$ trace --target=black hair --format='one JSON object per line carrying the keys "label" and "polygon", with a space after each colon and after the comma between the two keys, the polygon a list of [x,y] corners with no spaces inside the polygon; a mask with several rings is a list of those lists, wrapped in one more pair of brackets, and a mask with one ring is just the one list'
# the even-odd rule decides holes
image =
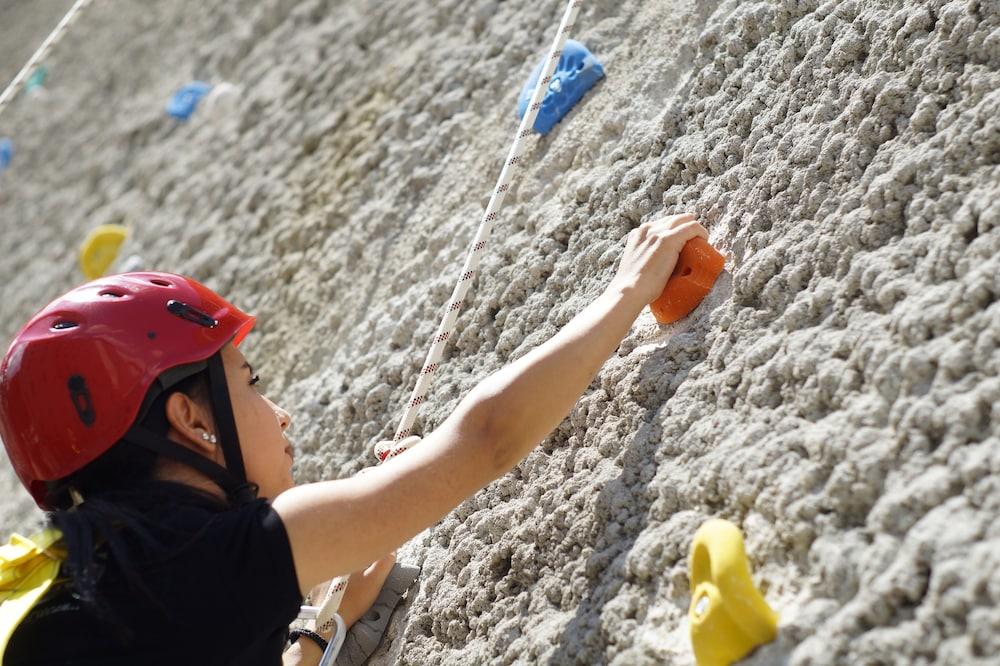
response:
{"label": "black hair", "polygon": [[[143,563],[170,557],[199,534],[173,534],[170,543],[165,543],[149,529],[155,525],[162,535],[162,525],[155,519],[167,508],[174,510],[182,506],[202,507],[212,511],[223,511],[230,508],[229,501],[180,483],[155,479],[159,455],[148,449],[125,441],[119,441],[101,456],[71,475],[48,484],[46,500],[48,521],[60,530],[67,555],[60,572],[62,583],[68,586],[79,603],[106,623],[125,641],[132,636],[128,626],[100,596],[100,581],[110,564],[129,587],[159,605],[143,581]],[[165,437],[170,427],[165,412],[167,399],[174,393],[181,392],[202,403],[209,402],[208,372],[202,371],[185,379],[156,396],[139,423]],[[74,507],[74,495],[83,498],[83,502]]]}

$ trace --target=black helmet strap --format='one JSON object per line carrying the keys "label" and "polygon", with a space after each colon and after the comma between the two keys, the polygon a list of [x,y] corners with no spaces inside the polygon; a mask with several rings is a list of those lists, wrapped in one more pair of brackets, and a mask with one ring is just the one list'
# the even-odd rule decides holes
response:
{"label": "black helmet strap", "polygon": [[246,473],[236,425],[222,359],[220,351],[208,359],[209,382],[213,415],[220,445],[223,451],[227,469],[229,473],[243,484],[247,483]]}
{"label": "black helmet strap", "polygon": [[158,454],[182,463],[204,474],[219,486],[235,504],[241,505],[253,500],[256,495],[256,488],[251,484],[238,482],[226,468],[183,446],[155,432],[140,426],[133,426],[122,439],[132,444],[141,446]]}
{"label": "black helmet strap", "polygon": [[207,360],[208,378],[212,411],[218,438],[226,463],[224,467],[160,434],[139,425],[134,425],[122,439],[189,466],[203,473],[219,486],[234,504],[241,506],[256,499],[258,487],[247,480],[243,458],[237,431],[221,353],[220,351]]}

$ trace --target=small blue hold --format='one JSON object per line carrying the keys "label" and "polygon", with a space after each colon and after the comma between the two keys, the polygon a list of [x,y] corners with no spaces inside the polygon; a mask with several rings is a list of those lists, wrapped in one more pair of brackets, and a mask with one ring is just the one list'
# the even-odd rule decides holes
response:
{"label": "small blue hold", "polygon": [[14,149],[12,139],[5,137],[0,139],[0,173],[9,167],[14,155]]}
{"label": "small blue hold", "polygon": [[208,83],[200,81],[194,81],[184,86],[173,95],[166,107],[167,114],[181,121],[187,121],[195,110],[201,99],[211,91],[212,85]]}
{"label": "small blue hold", "polygon": [[[567,40],[533,126],[536,131],[543,135],[547,134],[571,109],[597,81],[604,77],[604,68],[592,53],[582,44],[574,40]],[[536,84],[540,76],[545,63],[544,59],[535,69],[523,87],[519,97],[517,113],[519,118],[523,118],[527,109]]]}

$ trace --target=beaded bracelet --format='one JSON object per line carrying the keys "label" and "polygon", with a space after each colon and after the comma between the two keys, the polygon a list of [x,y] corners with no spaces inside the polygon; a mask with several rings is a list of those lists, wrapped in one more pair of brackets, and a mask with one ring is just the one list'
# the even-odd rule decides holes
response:
{"label": "beaded bracelet", "polygon": [[321,652],[325,652],[327,648],[328,642],[321,636],[317,633],[306,629],[294,629],[289,632],[289,643],[295,643],[299,637],[304,636],[310,639],[319,647]]}

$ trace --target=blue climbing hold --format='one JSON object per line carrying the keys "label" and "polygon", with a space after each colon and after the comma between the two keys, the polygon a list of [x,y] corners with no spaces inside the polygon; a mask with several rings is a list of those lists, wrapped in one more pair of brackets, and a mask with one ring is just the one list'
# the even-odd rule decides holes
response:
{"label": "blue climbing hold", "polygon": [[5,137],[0,139],[0,172],[1,172],[8,168],[13,158],[14,152],[13,143],[11,139]]}
{"label": "blue climbing hold", "polygon": [[[592,53],[582,44],[574,40],[566,40],[560,59],[544,97],[533,127],[540,134],[545,135],[558,123],[597,81],[604,77],[604,68]],[[545,64],[543,60],[534,70],[521,91],[518,103],[518,118],[523,118],[526,112],[533,92]]]}
{"label": "blue climbing hold", "polygon": [[168,103],[166,109],[167,114],[176,119],[182,121],[188,120],[195,110],[200,100],[208,94],[212,88],[211,84],[200,81],[193,81],[184,86],[174,94]]}

